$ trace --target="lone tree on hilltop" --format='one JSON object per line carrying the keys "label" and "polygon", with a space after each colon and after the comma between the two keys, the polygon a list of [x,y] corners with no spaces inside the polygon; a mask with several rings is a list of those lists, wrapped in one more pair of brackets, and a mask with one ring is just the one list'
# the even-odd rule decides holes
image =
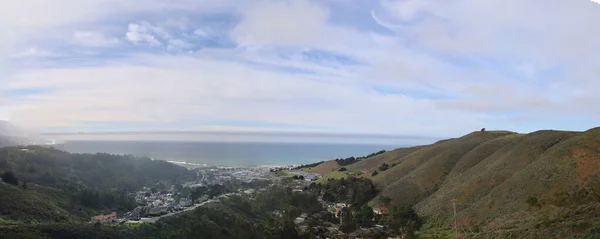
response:
{"label": "lone tree on hilltop", "polygon": [[481,132],[485,132],[486,130],[486,128],[482,128],[481,131]]}
{"label": "lone tree on hilltop", "polygon": [[19,185],[18,180],[13,172],[9,171],[7,172],[5,172],[2,176],[2,181],[5,181],[3,182],[11,184],[17,186]]}

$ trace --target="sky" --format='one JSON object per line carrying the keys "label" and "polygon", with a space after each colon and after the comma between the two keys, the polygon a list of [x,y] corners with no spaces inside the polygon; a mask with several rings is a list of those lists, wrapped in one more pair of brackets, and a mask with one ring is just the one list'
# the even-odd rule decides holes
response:
{"label": "sky", "polygon": [[590,0],[267,0],[54,0],[21,0],[0,2],[0,119],[44,133],[160,131],[283,132],[383,135],[404,135],[424,137],[456,137],[482,128],[529,132],[543,129],[584,130],[597,126],[600,121],[600,5]]}

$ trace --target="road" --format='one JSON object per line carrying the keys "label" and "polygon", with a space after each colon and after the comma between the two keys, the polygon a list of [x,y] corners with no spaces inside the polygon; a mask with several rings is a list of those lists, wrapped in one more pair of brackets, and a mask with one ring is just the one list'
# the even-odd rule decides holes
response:
{"label": "road", "polygon": [[157,217],[147,218],[140,218],[139,222],[155,223],[157,221],[162,218],[167,217],[173,216],[178,214],[190,211],[195,209],[200,206],[202,206],[206,204],[214,202],[218,202],[218,200],[208,200],[206,201],[196,205],[183,209],[185,210],[173,212]]}

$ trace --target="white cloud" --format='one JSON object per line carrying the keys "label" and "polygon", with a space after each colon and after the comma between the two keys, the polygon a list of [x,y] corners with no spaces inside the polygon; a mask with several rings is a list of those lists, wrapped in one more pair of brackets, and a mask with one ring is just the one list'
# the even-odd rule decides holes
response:
{"label": "white cloud", "polygon": [[96,47],[100,47],[113,46],[119,44],[119,40],[117,38],[113,37],[109,37],[105,36],[101,33],[97,32],[83,31],[78,31],[73,34],[73,36],[74,40],[79,44],[86,46]]}
{"label": "white cloud", "polygon": [[326,8],[311,1],[292,0],[290,1],[267,1],[255,2],[243,8],[241,13],[242,19],[241,23],[233,30],[233,37],[239,43],[243,45],[267,45],[271,44],[280,45],[300,45],[313,44],[327,38],[331,32],[327,32],[327,27],[326,23],[330,14]]}
{"label": "white cloud", "polygon": [[168,42],[168,44],[167,49],[172,50],[184,50],[193,47],[193,45],[181,39],[170,39]]}
{"label": "white cloud", "polygon": [[26,49],[25,50],[14,55],[10,58],[28,58],[43,57],[47,57],[56,56],[58,55],[50,51],[44,50],[35,47],[31,47]]}
{"label": "white cloud", "polygon": [[437,116],[450,121],[460,129],[467,124],[476,124],[474,119],[441,109],[436,109],[436,105],[430,100],[418,100],[403,96],[381,95],[355,84],[341,84],[334,81],[313,80],[288,74],[257,70],[238,63],[218,62],[185,57],[163,57],[141,56],[146,67],[122,64],[118,67],[47,70],[20,75],[9,87],[13,89],[56,86],[54,91],[30,97],[20,102],[14,102],[11,111],[17,120],[44,127],[66,125],[74,125],[81,121],[132,121],[165,122],[194,119],[218,121],[229,120],[282,123],[327,128],[343,132],[400,133],[432,134],[439,129],[435,124],[421,125],[418,115]]}
{"label": "white cloud", "polygon": [[154,46],[161,45],[161,44],[147,27],[139,24],[134,23],[130,23],[128,26],[128,31],[126,34],[126,39],[130,42],[134,44],[148,44]]}
{"label": "white cloud", "polygon": [[193,32],[194,34],[195,35],[201,37],[206,37],[207,35],[206,31],[202,29],[197,29]]}
{"label": "white cloud", "polygon": [[[508,120],[517,118],[532,122],[547,117],[560,118],[566,114],[583,119],[599,119],[588,110],[600,103],[600,98],[595,90],[600,86],[597,56],[600,52],[600,28],[593,24],[600,21],[600,8],[587,1],[561,1],[423,0],[383,1],[374,9],[363,9],[364,15],[340,16],[345,10],[333,9],[324,1],[253,1],[242,4],[233,1],[157,0],[144,1],[90,0],[61,0],[62,8],[52,7],[42,0],[25,0],[22,4],[0,3],[0,56],[19,56],[33,59],[51,54],[51,47],[63,34],[86,48],[116,44],[118,40],[96,32],[72,32],[77,29],[97,29],[113,33],[119,28],[125,40],[134,44],[157,46],[169,50],[168,55],[127,55],[122,58],[101,59],[85,58],[93,67],[55,65],[51,70],[30,65],[26,68],[0,66],[2,92],[9,90],[51,88],[48,92],[8,98],[11,114],[21,121],[42,127],[61,126],[82,127],[78,122],[130,121],[153,122],[174,122],[179,120],[250,121],[283,123],[328,128],[334,131],[439,135],[457,134],[494,124],[499,128],[509,125]],[[233,5],[237,6],[239,19],[235,26],[216,27],[187,18],[188,14],[227,9],[230,14]],[[213,49],[195,45],[200,37],[226,37],[240,45],[234,49]],[[339,54],[326,61],[307,59],[303,54],[309,50]],[[366,21],[350,27],[343,18],[368,18],[369,12],[387,31]],[[136,16],[136,20],[102,28],[94,24],[113,24],[107,19],[129,19],[122,16]],[[345,57],[360,61],[359,65],[345,64]],[[203,49],[195,54],[177,54],[198,48]],[[28,19],[22,16],[23,9],[28,10]],[[11,49],[28,49],[17,54]],[[304,71],[315,74],[296,73]]]}

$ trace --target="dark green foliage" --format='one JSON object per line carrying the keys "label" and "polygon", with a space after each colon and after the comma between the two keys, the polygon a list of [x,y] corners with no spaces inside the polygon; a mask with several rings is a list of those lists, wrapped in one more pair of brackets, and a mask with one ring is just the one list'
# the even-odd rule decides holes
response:
{"label": "dark green foliage", "polygon": [[3,182],[17,186],[18,186],[19,183],[17,178],[13,172],[9,171],[2,173],[2,180]]}
{"label": "dark green foliage", "polygon": [[0,161],[6,176],[2,177],[18,186],[18,180],[11,180],[16,174],[23,182],[20,188],[10,189],[3,186],[2,191],[12,191],[0,196],[0,214],[4,218],[25,222],[35,221],[40,222],[88,221],[90,216],[96,214],[100,211],[115,211],[122,212],[134,208],[137,203],[127,194],[138,189],[144,185],[165,182],[174,182],[195,179],[195,173],[184,168],[163,161],[132,157],[103,154],[71,154],[51,148],[37,147],[28,147],[29,151],[24,151],[19,148],[10,147],[0,149]]}
{"label": "dark green foliage", "polygon": [[347,179],[330,179],[324,184],[317,184],[308,186],[310,190],[323,194],[323,200],[331,202],[347,202],[359,207],[371,200],[377,195],[377,189],[370,179],[351,177]]}
{"label": "dark green foliage", "polygon": [[304,180],[305,179],[303,175],[294,175],[292,178],[296,180]]}
{"label": "dark green foliage", "polygon": [[385,150],[382,150],[377,152],[369,154],[370,155],[359,157],[352,157],[341,159],[335,159],[336,162],[341,166],[346,166],[357,162],[361,160],[369,158],[377,155],[382,154],[386,152]]}
{"label": "dark green foliage", "polygon": [[374,171],[373,172],[371,175],[373,177],[378,175],[378,172],[376,170]]}
{"label": "dark green foliage", "polygon": [[36,184],[59,188],[69,188],[73,190],[84,188],[117,188],[129,191],[136,190],[145,185],[153,184],[164,180],[169,182],[193,180],[195,177],[195,173],[182,167],[164,161],[130,156],[124,156],[105,154],[71,154],[51,148],[37,147],[28,147],[29,151],[22,151],[17,148],[9,147],[0,149],[0,161],[6,161],[7,169],[13,171],[23,179]]}
{"label": "dark green foliage", "polygon": [[339,172],[347,171],[348,170],[344,167],[340,167],[342,168],[338,169]]}
{"label": "dark green foliage", "polygon": [[387,171],[385,170],[389,169],[389,165],[385,163],[383,163],[378,169],[381,171]]}
{"label": "dark green foliage", "polygon": [[382,217],[382,222],[387,225],[390,230],[394,233],[402,235],[411,235],[420,228],[421,224],[421,220],[416,213],[412,206],[393,206],[388,208],[388,212]]}
{"label": "dark green foliage", "polygon": [[361,206],[357,212],[355,214],[356,221],[361,225],[371,225],[374,223],[375,215],[372,208],[365,204],[366,205]]}
{"label": "dark green foliage", "polygon": [[392,199],[390,197],[386,196],[380,196],[379,201],[386,205],[391,203]]}
{"label": "dark green foliage", "polygon": [[88,207],[98,209],[102,209],[104,208],[116,210],[123,211],[131,210],[136,207],[136,201],[131,197],[127,196],[124,192],[120,192],[114,189],[110,190],[99,190],[85,189],[77,193],[77,197],[80,201],[82,205]]}
{"label": "dark green foliage", "polygon": [[528,197],[526,201],[526,202],[529,206],[530,208],[535,207],[539,207],[541,206],[539,201],[538,201],[537,197]]}
{"label": "dark green foliage", "polygon": [[[293,169],[299,170],[297,169],[311,168],[315,167],[322,163],[323,163],[323,161],[319,161],[321,162],[318,162],[310,164],[302,165],[295,168]],[[272,172],[275,170],[271,170]]]}
{"label": "dark green foliage", "polygon": [[350,208],[346,207],[341,210],[341,224],[339,230],[345,233],[353,232],[357,227],[353,214]]}

